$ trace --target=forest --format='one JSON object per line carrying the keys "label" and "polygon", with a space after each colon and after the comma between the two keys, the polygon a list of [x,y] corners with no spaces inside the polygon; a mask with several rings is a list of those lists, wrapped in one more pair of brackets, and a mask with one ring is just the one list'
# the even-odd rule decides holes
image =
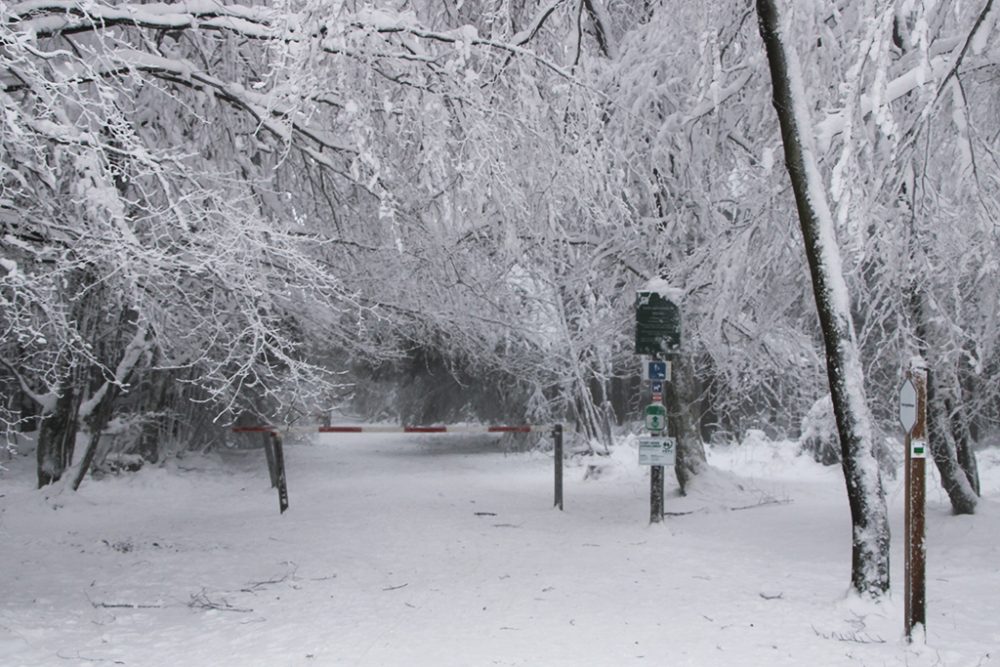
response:
{"label": "forest", "polygon": [[854,572],[854,587],[876,595],[888,585],[878,565],[881,540],[856,529],[884,525],[881,479],[896,455],[887,443],[900,437],[895,400],[904,372],[916,358],[929,369],[929,446],[956,514],[975,511],[978,491],[975,451],[996,439],[1000,407],[1000,225],[1000,12],[992,2],[722,0],[710,3],[645,0],[278,0],[271,2],[95,2],[28,0],[3,4],[0,13],[0,423],[12,448],[18,432],[37,432],[39,488],[86,469],[110,454],[133,453],[150,462],[227,442],[232,424],[316,424],[334,410],[397,423],[565,423],[580,448],[600,452],[636,424],[643,401],[634,339],[636,290],[655,278],[680,289],[684,336],[668,406],[679,427],[683,479],[698,476],[706,442],[739,440],[750,428],[801,441],[819,458],[842,465],[852,495],[856,553],[877,567]]}

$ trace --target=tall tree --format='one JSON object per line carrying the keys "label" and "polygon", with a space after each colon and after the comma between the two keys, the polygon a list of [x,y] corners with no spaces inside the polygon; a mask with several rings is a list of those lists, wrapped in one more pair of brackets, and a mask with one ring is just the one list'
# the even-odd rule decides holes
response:
{"label": "tall tree", "polygon": [[786,166],[793,188],[827,360],[827,372],[841,446],[842,460],[852,518],[852,587],[860,594],[877,597],[889,590],[889,526],[880,473],[874,450],[875,442],[871,418],[865,396],[863,372],[851,316],[851,309],[832,217],[814,146],[813,129],[806,107],[806,94],[797,54],[785,31],[787,24],[780,14],[775,0],[756,0],[760,34],[766,50],[773,88],[773,103],[780,124]]}

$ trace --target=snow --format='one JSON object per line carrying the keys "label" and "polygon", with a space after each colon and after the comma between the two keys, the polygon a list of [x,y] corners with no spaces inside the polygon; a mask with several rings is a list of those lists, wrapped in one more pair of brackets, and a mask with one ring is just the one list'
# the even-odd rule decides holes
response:
{"label": "snow", "polygon": [[396,12],[370,8],[364,8],[357,12],[357,20],[361,23],[368,26],[377,31],[392,31],[412,29],[418,28],[420,24],[415,15],[412,11]]}
{"label": "snow", "polygon": [[989,13],[983,17],[982,23],[971,37],[970,46],[972,53],[978,54],[982,54],[990,44],[990,38],[1000,15],[1000,12],[990,3]]}
{"label": "snow", "polygon": [[[939,56],[928,62],[921,61],[908,71],[888,82],[881,95],[881,104],[887,105],[930,82],[939,80],[948,71],[949,57]],[[828,150],[834,137],[842,132],[848,127],[849,113],[845,108],[829,115],[815,124],[814,135],[818,151],[821,155]],[[860,116],[865,117],[875,109],[875,99],[873,94],[864,93],[860,98]]]}
{"label": "snow", "polygon": [[683,289],[673,286],[667,280],[657,277],[647,281],[639,291],[655,293],[667,300],[672,302],[679,303],[683,298],[684,293]]}
{"label": "snow", "polygon": [[90,665],[557,665],[996,665],[1000,640],[996,535],[1000,534],[1000,450],[980,453],[984,495],[978,515],[955,517],[933,474],[928,488],[928,617],[926,641],[908,645],[902,637],[902,481],[891,482],[888,494],[893,525],[892,598],[878,605],[848,596],[851,543],[849,515],[841,472],[795,455],[796,443],[773,443],[756,433],[740,445],[710,449],[711,470],[681,499],[670,477],[664,524],[648,526],[648,470],[638,467],[634,441],[626,440],[608,456],[567,462],[565,513],[552,509],[552,456],[542,453],[504,454],[492,437],[389,435],[320,435],[315,442],[286,445],[291,508],[280,516],[260,449],[191,456],[126,475],[87,480],[76,495],[64,488],[34,490],[29,450],[14,457],[0,481],[0,539],[4,545],[0,607],[0,664],[7,666]]}

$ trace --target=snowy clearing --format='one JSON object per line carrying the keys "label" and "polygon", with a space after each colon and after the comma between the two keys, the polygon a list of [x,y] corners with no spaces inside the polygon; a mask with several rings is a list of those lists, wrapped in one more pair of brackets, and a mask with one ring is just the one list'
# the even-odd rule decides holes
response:
{"label": "snowy clearing", "polygon": [[629,441],[592,469],[578,458],[566,464],[566,511],[552,510],[552,460],[545,453],[504,454],[492,436],[319,435],[314,443],[286,446],[290,509],[281,517],[260,449],[190,457],[128,475],[86,481],[77,495],[60,486],[36,492],[32,456],[17,455],[0,475],[0,666],[136,665],[912,665],[982,666],[1000,663],[1000,558],[1000,451],[980,452],[984,498],[977,516],[953,517],[933,472],[928,474],[928,641],[907,645],[902,637],[902,478],[887,481],[893,532],[893,598],[879,606],[846,597],[850,574],[850,524],[842,475],[794,454],[795,444],[754,440],[708,452],[714,468],[687,499],[678,497],[670,474],[663,525],[648,526],[648,477]]}

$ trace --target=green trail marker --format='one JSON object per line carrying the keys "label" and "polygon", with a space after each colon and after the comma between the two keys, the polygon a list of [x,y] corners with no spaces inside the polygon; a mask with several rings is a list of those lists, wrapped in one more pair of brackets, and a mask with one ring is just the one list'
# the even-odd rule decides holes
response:
{"label": "green trail marker", "polygon": [[645,428],[653,434],[663,431],[666,427],[666,410],[664,405],[655,403],[647,406],[644,411],[645,419]]}

